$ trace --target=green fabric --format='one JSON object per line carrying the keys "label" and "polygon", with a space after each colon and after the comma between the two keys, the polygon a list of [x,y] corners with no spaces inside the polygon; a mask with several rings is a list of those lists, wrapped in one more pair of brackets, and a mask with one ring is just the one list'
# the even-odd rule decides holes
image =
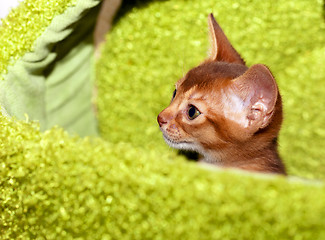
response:
{"label": "green fabric", "polygon": [[281,177],[274,177],[227,171],[209,171],[195,164],[176,159],[168,152],[155,149],[149,150],[126,143],[111,144],[102,140],[72,138],[60,129],[54,129],[41,133],[36,129],[37,125],[0,117],[0,156],[1,160],[0,171],[0,231],[2,239],[75,239],[261,239],[321,239],[325,237],[324,221],[325,207],[325,188],[323,183],[309,182]]}
{"label": "green fabric", "polygon": [[[25,79],[26,68],[21,72],[11,72],[8,59],[0,58],[0,65],[9,70],[2,83],[36,87],[43,96],[46,107],[39,110],[28,96],[20,104],[6,103],[0,94],[1,109],[5,116],[0,115],[0,235],[4,239],[286,239],[324,239],[325,192],[324,127],[325,113],[323,112],[325,87],[324,53],[325,31],[321,1],[300,0],[296,1],[228,1],[174,0],[169,1],[155,1],[145,5],[140,5],[122,14],[108,38],[96,67],[96,77],[98,88],[99,125],[101,132],[101,139],[73,137],[58,127],[41,132],[37,123],[9,118],[8,114],[22,118],[26,116],[10,113],[12,108],[26,110],[27,102],[37,115],[55,115],[61,91],[66,96],[70,94],[70,74],[75,66],[80,66],[75,79],[85,76],[92,76],[92,68],[83,65],[92,50],[84,19],[94,20],[97,10],[89,11],[89,15],[79,12],[81,18],[75,17],[75,29],[85,25],[85,33],[63,35],[62,51],[69,46],[76,46],[66,55],[44,63],[45,69]],[[214,14],[234,45],[250,65],[254,63],[266,63],[277,78],[284,101],[285,120],[280,139],[281,152],[290,174],[318,180],[305,180],[218,169],[210,170],[187,161],[164,143],[156,122],[156,116],[170,101],[175,81],[191,67],[203,60],[207,51],[207,15],[210,11]],[[21,50],[21,42],[9,46],[20,54],[12,67],[17,67],[29,50]],[[74,122],[74,106],[63,100],[67,108],[58,111]],[[64,1],[57,1],[57,9],[65,8],[57,17],[70,15]],[[36,40],[41,41],[54,23],[56,17],[50,25],[46,25]],[[10,73],[24,77],[19,81],[7,81]],[[11,91],[12,97],[20,95],[19,86],[13,86]],[[76,1],[76,8],[84,6],[96,1]],[[58,56],[61,48],[57,47],[45,57]],[[38,0],[39,8],[43,9],[45,0]],[[77,126],[88,128],[88,124],[79,122]],[[33,41],[30,34],[24,41]],[[0,32],[10,30],[0,27]],[[33,10],[30,17],[39,12]],[[38,85],[30,83],[35,80]]]}
{"label": "green fabric", "polygon": [[0,71],[1,80],[7,70],[9,65],[14,63],[18,59],[22,57],[25,53],[31,51],[33,48],[35,40],[43,33],[44,29],[50,24],[54,17],[63,13],[67,8],[75,5],[76,0],[50,0],[46,1],[38,0],[25,0],[15,9],[13,9],[5,19],[1,19],[0,34],[1,34],[0,43],[1,54]]}
{"label": "green fabric", "polygon": [[[55,31],[55,34],[60,33],[63,25],[65,31],[71,31],[71,34],[62,41],[58,42],[55,47],[56,58],[53,65],[49,66],[45,70],[46,78],[45,82],[46,86],[45,100],[46,104],[46,126],[41,125],[42,129],[47,129],[55,125],[61,126],[71,133],[76,133],[82,136],[97,135],[97,125],[91,100],[92,96],[94,80],[94,49],[92,41],[92,33],[98,11],[97,7],[88,12],[88,9],[94,7],[100,1],[84,1],[79,10],[71,9],[72,10],[59,18],[55,24],[59,29]],[[66,23],[67,16],[75,15],[73,19],[74,24],[71,26],[70,22]]]}
{"label": "green fabric", "polygon": [[[97,129],[95,117],[92,111],[91,99],[93,76],[93,47],[91,39],[91,35],[96,17],[97,9],[92,9],[101,2],[97,0],[79,1],[76,5],[62,4],[66,9],[59,15],[48,16],[54,19],[43,26],[44,30],[37,39],[27,38],[27,42],[34,47],[24,49],[19,52],[22,57],[12,63],[7,69],[7,74],[3,75],[3,79],[0,83],[0,103],[9,116],[15,116],[20,119],[24,119],[26,114],[31,119],[40,121],[41,129],[47,129],[55,125],[60,125],[70,132],[84,136],[97,134]],[[16,21],[10,17],[9,20],[1,29],[4,35],[6,34],[6,25],[10,23],[24,25],[31,20],[19,17]],[[34,13],[36,8],[41,8],[42,4],[33,4],[29,11],[22,7],[17,10],[26,11],[26,15]],[[13,30],[13,39],[21,32]],[[15,13],[19,16],[23,13]]]}

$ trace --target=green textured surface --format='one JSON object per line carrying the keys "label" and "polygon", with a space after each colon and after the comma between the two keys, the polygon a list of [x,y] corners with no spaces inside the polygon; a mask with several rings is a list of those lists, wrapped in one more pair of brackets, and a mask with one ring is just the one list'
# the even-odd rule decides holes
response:
{"label": "green textured surface", "polygon": [[324,110],[325,74],[323,65],[325,61],[325,25],[323,15],[323,2],[306,0],[294,1],[236,1],[176,1],[156,2],[136,8],[118,21],[112,33],[108,35],[108,41],[104,49],[103,58],[98,64],[97,74],[99,89],[99,123],[102,137],[113,142],[124,141],[151,148],[166,148],[156,123],[156,115],[169,104],[175,82],[192,67],[198,64],[206,57],[208,48],[207,15],[212,12],[230,40],[249,65],[260,63],[268,65],[278,81],[283,98],[285,114],[285,119],[280,139],[280,152],[287,166],[289,174],[312,178],[325,178],[325,165],[324,130],[325,114]]}
{"label": "green textured surface", "polygon": [[[119,20],[109,37],[102,56],[97,65],[99,118],[102,135],[101,139],[72,137],[58,127],[41,133],[37,124],[0,116],[0,238],[7,239],[325,239],[324,221],[325,209],[325,187],[323,182],[307,181],[232,171],[209,171],[186,161],[165,145],[157,127],[156,116],[169,102],[175,81],[191,67],[203,60],[207,52],[207,14],[213,12],[228,36],[249,64],[261,62],[270,66],[278,81],[284,98],[286,117],[280,140],[282,154],[291,174],[325,180],[324,167],[324,83],[324,20],[322,16],[322,2],[302,0],[292,2],[282,1],[188,1],[174,0],[156,2],[134,8]],[[6,68],[9,61],[0,59],[1,64]],[[19,52],[20,42],[14,52]]]}
{"label": "green textured surface", "polygon": [[[43,3],[38,1],[32,4],[26,2],[4,20],[0,33],[4,37],[9,34],[6,30],[11,30],[12,37],[1,42],[8,45],[2,53],[1,63],[8,64],[6,56],[11,56],[13,61],[7,69],[7,73],[1,75],[3,79],[0,83],[0,104],[8,115],[23,119],[28,115],[30,119],[39,121],[42,131],[56,125],[60,125],[71,133],[83,136],[92,135],[97,135],[97,125],[91,103],[94,73],[92,33],[98,10],[97,6],[101,0],[79,0],[75,5],[57,2],[58,6],[56,11],[52,1],[47,3],[52,7],[51,11],[44,13],[47,8],[44,9]],[[23,17],[28,14],[41,19],[31,24],[29,18]],[[12,44],[19,39],[25,38],[24,41],[17,43],[15,50]],[[17,29],[17,26],[24,26],[28,24],[27,28]],[[45,17],[50,21],[42,21]],[[40,33],[33,28],[39,28]],[[39,16],[34,16],[35,11]],[[35,35],[30,35],[32,31]]]}
{"label": "green textured surface", "polygon": [[54,17],[64,12],[66,8],[75,4],[76,0],[51,0],[47,1],[39,0],[24,0],[16,9],[12,10],[6,18],[1,20],[2,23],[0,27],[0,48],[1,50],[0,73],[1,77],[6,72],[9,65],[13,63],[27,52],[31,51],[33,48],[34,41],[41,35],[44,30],[50,23]]}
{"label": "green textured surface", "polygon": [[0,235],[2,239],[70,239],[74,238],[87,239],[323,239],[325,235],[324,224],[325,202],[320,199],[325,199],[325,189],[323,184],[293,180],[288,181],[285,177],[266,177],[262,175],[244,174],[239,172],[217,171],[208,171],[195,164],[173,159],[168,152],[153,150],[145,150],[126,143],[110,144],[102,140],[73,138],[60,129],[54,129],[41,133],[37,130],[37,125],[0,117],[0,187]]}

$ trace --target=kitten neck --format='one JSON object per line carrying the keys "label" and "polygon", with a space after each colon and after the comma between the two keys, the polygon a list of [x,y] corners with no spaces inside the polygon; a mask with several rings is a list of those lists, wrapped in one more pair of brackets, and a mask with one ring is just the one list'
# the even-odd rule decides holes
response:
{"label": "kitten neck", "polygon": [[252,171],[263,172],[273,172],[284,174],[286,174],[285,168],[279,156],[277,149],[277,138],[275,138],[269,142],[265,142],[261,145],[261,141],[251,142],[244,144],[233,144],[223,149],[207,150],[201,153],[204,155],[204,162],[212,163],[222,167],[239,168]]}

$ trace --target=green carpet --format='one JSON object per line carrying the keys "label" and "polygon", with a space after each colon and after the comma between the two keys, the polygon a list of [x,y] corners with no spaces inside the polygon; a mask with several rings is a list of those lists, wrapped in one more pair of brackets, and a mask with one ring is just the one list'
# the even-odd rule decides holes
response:
{"label": "green carpet", "polygon": [[[23,76],[16,74],[13,82],[8,77],[33,49],[38,49],[43,39],[51,39],[47,30],[54,26],[63,27],[55,19],[79,8],[80,17],[70,18],[74,30],[95,18],[98,1],[80,0],[68,4],[64,1],[52,1],[38,0],[29,12],[24,8],[34,1],[25,1],[27,5],[21,5],[0,29],[1,36],[11,36],[19,42],[8,43],[8,39],[0,38],[0,46],[5,46],[10,57],[0,59],[2,78],[0,86],[0,93],[6,93],[6,86],[13,90],[24,81],[31,87],[39,86],[34,76],[40,76],[44,89],[51,89],[52,95],[45,91],[43,101],[21,107],[24,101],[13,102],[9,95],[0,95],[0,105],[6,116],[0,115],[0,239],[324,239],[325,192],[324,129],[324,95],[325,26],[322,14],[323,1],[218,1],[180,0],[144,2],[126,1],[103,49],[102,56],[97,62],[95,72],[98,91],[97,103],[100,138],[72,136],[60,127],[50,127],[56,124],[66,128],[69,132],[90,135],[96,131],[92,113],[89,93],[92,82],[85,79],[85,91],[73,105],[64,105],[66,97],[77,93],[80,76],[91,76],[94,70],[91,64],[91,26],[68,34],[60,41],[55,42],[54,46],[68,46],[72,41],[76,47],[66,55],[37,66],[38,72],[25,71]],[[299,176],[289,178],[229,170],[208,170],[179,156],[163,142],[156,120],[157,114],[169,103],[176,80],[204,59],[208,51],[207,28],[207,14],[213,12],[229,38],[248,64],[263,63],[268,65],[277,79],[284,101],[285,119],[280,138],[280,151],[290,175]],[[9,28],[13,24],[26,23],[26,29],[36,33],[19,39],[19,31]],[[40,29],[18,17],[28,15],[37,22],[48,19]],[[62,101],[56,108],[69,123],[65,125],[48,107]],[[87,106],[86,120],[75,112],[75,106]],[[78,72],[77,76],[65,78],[71,70],[73,65]],[[49,55],[58,56],[58,48],[49,47]],[[43,122],[36,113],[43,111]],[[52,10],[47,14],[46,1]],[[49,69],[47,64],[58,66]]]}
{"label": "green carpet", "polygon": [[21,3],[19,7],[13,10],[2,23],[0,30],[1,37],[0,46],[2,50],[0,65],[0,104],[2,108],[2,112],[20,119],[24,119],[26,114],[32,119],[40,122],[42,131],[56,125],[60,125],[73,134],[77,133],[82,136],[97,135],[97,124],[92,110],[91,97],[94,74],[93,47],[91,36],[94,26],[98,9],[96,7],[101,0],[57,1],[28,0]]}

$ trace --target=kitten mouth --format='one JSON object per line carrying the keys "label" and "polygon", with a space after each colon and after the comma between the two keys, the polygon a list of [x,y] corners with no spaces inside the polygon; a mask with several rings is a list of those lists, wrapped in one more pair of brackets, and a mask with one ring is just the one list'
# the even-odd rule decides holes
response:
{"label": "kitten mouth", "polygon": [[196,150],[196,145],[195,147],[194,143],[187,141],[176,141],[172,139],[171,139],[166,135],[163,132],[163,137],[166,143],[171,147],[176,149],[185,150]]}
{"label": "kitten mouth", "polygon": [[164,140],[168,143],[177,144],[187,143],[191,143],[190,142],[184,141],[176,141],[167,136],[164,132],[163,134],[163,136]]}

